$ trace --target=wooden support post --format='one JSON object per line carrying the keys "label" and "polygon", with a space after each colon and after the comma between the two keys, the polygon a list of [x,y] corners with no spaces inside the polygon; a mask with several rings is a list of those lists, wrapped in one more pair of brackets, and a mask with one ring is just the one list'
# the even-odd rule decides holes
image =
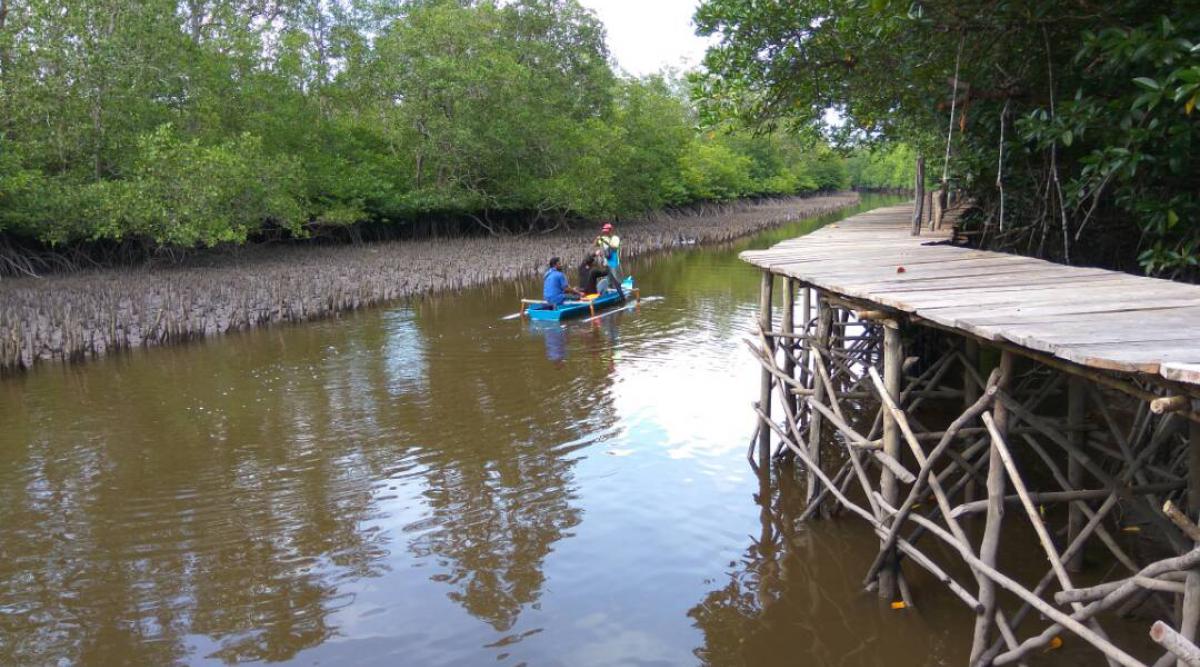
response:
{"label": "wooden support post", "polygon": [[[1200,572],[1192,568],[1186,575],[1180,626],[1180,635],[1188,642],[1193,644],[1197,641],[1198,627],[1200,623]],[[1194,522],[1200,513],[1200,423],[1189,421],[1189,429],[1187,482],[1188,486],[1187,504],[1189,518]],[[1192,400],[1192,411],[1200,410],[1200,400]],[[1186,662],[1181,658],[1178,664],[1182,666]],[[1200,542],[1195,543],[1200,547]]]}
{"label": "wooden support post", "polygon": [[916,162],[916,169],[914,195],[915,196],[911,235],[915,236],[920,235],[923,219],[925,192],[924,184],[925,178],[923,157],[917,157]]}
{"label": "wooden support post", "polygon": [[[988,510],[979,555],[980,561],[989,568],[994,568],[996,563],[1000,536],[1000,529],[1004,514],[1005,476],[1004,463],[998,446],[992,441],[989,454],[987,485]],[[975,664],[977,660],[990,646],[990,635],[996,612],[996,592],[994,582],[988,578],[981,578],[978,598],[983,611],[977,616],[970,660],[970,664]],[[1007,436],[1009,408],[1001,401],[996,401],[993,406],[993,420],[1000,435]],[[1006,350],[1001,352],[1000,372],[1003,379],[999,390],[1006,391],[1011,383],[1013,359],[1013,352]]]}
{"label": "wooden support post", "polygon": [[[893,402],[900,404],[903,358],[904,352],[899,328],[893,323],[884,325],[883,378],[886,392]],[[900,430],[894,415],[885,409],[883,419],[883,453],[897,460],[900,455]],[[879,596],[884,599],[893,600],[896,593],[896,565],[894,551],[884,555],[884,564],[879,572]],[[885,466],[881,471],[880,485],[881,495],[887,505],[898,508],[899,490],[895,474]]]}
{"label": "wooden support post", "polygon": [[[772,311],[774,275],[769,271],[763,271],[761,281],[759,309],[759,324],[763,332],[772,331],[773,323]],[[760,473],[765,476],[769,474],[771,442],[771,430],[764,425],[759,431],[758,446],[759,444],[758,461]],[[771,412],[772,376],[768,370],[764,369],[761,376],[759,407],[769,422]],[[774,357],[774,339],[768,336],[766,340],[767,353]]]}
{"label": "wooden support post", "polygon": [[[1195,521],[1200,511],[1200,424],[1192,420],[1189,424],[1189,446],[1187,479],[1188,485],[1187,506],[1189,517]],[[1193,412],[1200,410],[1200,400],[1193,400],[1192,405]]]}
{"label": "wooden support post", "polygon": [[[818,291],[817,296],[817,324],[813,344],[818,351],[827,350],[832,322],[832,308]],[[808,437],[808,452],[811,463],[809,467],[821,465],[821,449],[822,415],[817,411],[812,411],[810,415]],[[820,481],[818,475],[811,469],[806,472],[807,488],[807,502],[815,502],[820,492]],[[817,379],[820,373],[814,372],[813,394],[812,401],[823,404],[826,400],[826,390],[824,384]],[[814,365],[828,363],[828,354],[818,354],[813,357]]]}
{"label": "wooden support post", "polygon": [[943,179],[931,202],[931,228],[934,230],[940,230],[942,226],[942,222],[947,204],[948,186],[947,180]]}
{"label": "wooden support post", "polygon": [[[979,349],[978,341],[965,337],[961,362],[963,364],[962,373],[963,410],[965,411],[978,400],[980,388],[974,377],[978,375]],[[964,492],[964,502],[968,503],[974,501],[978,495],[974,476],[969,476]]]}
{"label": "wooden support post", "polygon": [[[780,330],[787,334],[795,334],[795,278],[785,277],[783,281],[782,309],[780,326]],[[785,355],[783,366],[783,372],[790,378],[795,378],[796,365],[794,356],[790,353]],[[786,391],[783,399],[791,403],[794,413],[796,409],[798,396]],[[783,344],[791,348],[795,342],[791,340],[784,340]]]}
{"label": "wooden support post", "polygon": [[[808,325],[812,316],[811,309],[811,298],[812,290],[806,285],[802,285],[801,288],[800,324],[804,334],[809,334]],[[808,381],[811,376],[809,345],[805,344],[802,348],[800,360],[801,372],[800,380],[801,384],[811,389],[813,385]]]}
{"label": "wooden support post", "polygon": [[[1085,381],[1082,377],[1071,375],[1068,380],[1068,441],[1079,450],[1083,449],[1086,434],[1082,431],[1085,424],[1086,388]],[[1068,544],[1073,542],[1086,522],[1082,509],[1073,502],[1068,509]],[[1070,487],[1074,489],[1084,489],[1084,468],[1077,456],[1069,455],[1067,477]],[[1083,550],[1081,547],[1065,564],[1067,571],[1074,573],[1082,571],[1083,561]]]}

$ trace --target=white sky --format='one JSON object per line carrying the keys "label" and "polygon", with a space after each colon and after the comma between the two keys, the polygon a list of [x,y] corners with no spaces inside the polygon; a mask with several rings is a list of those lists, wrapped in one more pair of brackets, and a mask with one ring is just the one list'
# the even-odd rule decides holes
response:
{"label": "white sky", "polygon": [[582,5],[593,10],[605,25],[611,54],[622,69],[631,74],[640,76],[656,72],[666,67],[688,69],[698,65],[703,56],[707,40],[697,36],[691,18],[700,0],[580,0]]}

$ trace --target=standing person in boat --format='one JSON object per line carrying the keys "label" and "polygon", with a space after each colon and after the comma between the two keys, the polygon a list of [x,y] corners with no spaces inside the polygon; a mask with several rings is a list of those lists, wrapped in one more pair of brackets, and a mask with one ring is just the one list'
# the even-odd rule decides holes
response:
{"label": "standing person in boat", "polygon": [[604,252],[604,259],[610,271],[612,282],[620,284],[620,260],[619,255],[620,239],[614,232],[613,225],[606,221],[602,226],[600,235],[597,236],[594,243]]}
{"label": "standing person in boat", "polygon": [[556,256],[549,259],[549,267],[544,276],[543,293],[543,300],[553,308],[559,308],[566,300],[569,295],[577,297],[582,296],[582,292],[576,288],[570,287],[566,277],[561,268],[561,259]]}

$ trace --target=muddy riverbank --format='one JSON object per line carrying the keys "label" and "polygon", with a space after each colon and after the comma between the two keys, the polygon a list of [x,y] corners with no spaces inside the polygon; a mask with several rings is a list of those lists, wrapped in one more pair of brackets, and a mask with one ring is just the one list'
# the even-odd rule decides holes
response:
{"label": "muddy riverbank", "polygon": [[[459,289],[536,274],[553,254],[573,265],[596,232],[591,227],[537,236],[396,242],[356,246],[281,248],[219,258],[210,266],[85,272],[39,279],[27,278],[0,281],[0,371],[27,368],[40,361],[84,359],[117,350],[182,341],[275,323],[305,321],[382,302],[439,291]],[[826,213],[854,204],[860,199],[855,192],[730,206],[708,215],[665,216],[620,225],[625,257],[685,245],[723,242],[781,224]]]}

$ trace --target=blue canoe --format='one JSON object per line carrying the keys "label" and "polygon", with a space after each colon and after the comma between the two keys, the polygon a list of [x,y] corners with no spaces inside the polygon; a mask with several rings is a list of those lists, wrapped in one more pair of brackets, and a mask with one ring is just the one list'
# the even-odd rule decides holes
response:
{"label": "blue canoe", "polygon": [[[556,308],[552,308],[543,302],[523,303],[524,315],[535,321],[558,321],[574,317],[592,314],[610,306],[618,304],[625,301],[615,289],[608,289],[603,294],[595,295],[588,295],[582,299],[569,301]],[[622,281],[622,288],[627,296],[632,295],[634,288],[633,278],[629,276]]]}

